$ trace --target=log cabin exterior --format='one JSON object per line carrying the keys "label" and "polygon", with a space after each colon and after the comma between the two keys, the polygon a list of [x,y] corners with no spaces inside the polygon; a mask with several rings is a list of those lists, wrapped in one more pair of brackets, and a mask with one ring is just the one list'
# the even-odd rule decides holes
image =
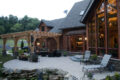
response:
{"label": "log cabin exterior", "polygon": [[[79,22],[84,12],[87,7],[88,3],[89,5],[90,0],[85,0],[75,3],[74,5],[70,11],[65,18],[58,19],[52,20],[41,20],[40,24],[39,25],[35,30],[22,32],[20,36],[16,34],[20,34],[18,33],[8,34],[4,34],[0,36],[3,40],[4,44],[3,49],[5,52],[5,48],[6,40],[10,38],[14,39],[15,44],[15,48],[18,46],[16,45],[19,39],[23,38],[27,39],[29,46],[32,50],[31,51],[33,52],[38,50],[35,49],[42,48],[47,48],[51,51],[56,50],[54,49],[61,50],[65,50],[73,52],[84,52],[86,48],[86,28],[84,24]],[[31,35],[34,39],[32,42]],[[36,48],[37,47],[39,48]]]}
{"label": "log cabin exterior", "polygon": [[88,39],[87,42],[87,49],[92,51],[92,53],[95,53],[99,55],[110,54],[112,54],[112,57],[117,58],[119,58],[120,60],[120,0],[91,0],[91,1],[84,14],[81,19],[81,23],[82,21],[85,25],[86,23],[86,35]]}
{"label": "log cabin exterior", "polygon": [[86,37],[86,33],[85,31],[86,29],[84,24],[79,22],[84,12],[87,7],[88,3],[89,5],[90,0],[86,0],[82,1],[75,3],[70,11],[66,17],[61,25],[61,27],[63,38],[63,48],[66,50],[73,52],[84,52],[86,48],[86,39],[85,41]]}

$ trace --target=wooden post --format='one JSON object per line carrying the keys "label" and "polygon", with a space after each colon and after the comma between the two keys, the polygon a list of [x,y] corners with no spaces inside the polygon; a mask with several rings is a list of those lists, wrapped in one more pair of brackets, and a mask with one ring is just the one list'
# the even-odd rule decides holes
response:
{"label": "wooden post", "polygon": [[108,53],[108,38],[106,37],[108,37],[107,33],[108,35],[107,26],[107,6],[106,8],[107,3],[106,0],[103,2],[105,2],[104,11],[105,9],[104,13],[105,17],[105,51],[107,55]]}
{"label": "wooden post", "polygon": [[88,30],[89,26],[88,27],[89,23],[87,21],[86,30],[86,35],[87,39],[86,44],[86,49],[89,50],[89,34],[88,36],[89,32]]}
{"label": "wooden post", "polygon": [[3,50],[6,50],[6,43],[7,39],[5,38],[3,38]]}
{"label": "wooden post", "polygon": [[6,54],[6,43],[7,39],[5,38],[3,38],[3,46],[2,55],[5,56]]}
{"label": "wooden post", "polygon": [[28,47],[30,48],[30,42],[31,44],[30,37],[30,36],[27,36]]}
{"label": "wooden post", "polygon": [[83,41],[83,53],[85,50],[85,35],[82,35]]}
{"label": "wooden post", "polygon": [[67,40],[65,34],[63,37],[63,49],[66,50],[67,50],[67,46],[66,48],[67,44],[67,42],[66,44]]}
{"label": "wooden post", "polygon": [[60,48],[60,42],[59,37],[55,37],[55,39],[57,43],[57,50],[61,49]]}
{"label": "wooden post", "polygon": [[18,38],[15,37],[14,40],[14,52],[17,52],[17,46]]}
{"label": "wooden post", "polygon": [[120,0],[117,0],[117,11],[118,23],[118,57],[120,60]]}
{"label": "wooden post", "polygon": [[96,54],[98,54],[98,40],[97,27],[97,20],[96,11],[95,13],[95,42]]}
{"label": "wooden post", "polygon": [[69,36],[69,51],[71,51],[71,36]]}

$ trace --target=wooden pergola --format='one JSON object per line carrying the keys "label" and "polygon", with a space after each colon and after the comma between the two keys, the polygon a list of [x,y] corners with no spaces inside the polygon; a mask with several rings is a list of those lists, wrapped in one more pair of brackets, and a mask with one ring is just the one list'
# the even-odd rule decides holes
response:
{"label": "wooden pergola", "polygon": [[[35,42],[37,38],[45,38],[43,39],[48,38],[54,38],[56,40],[57,44],[57,49],[59,49],[60,45],[59,41],[59,37],[62,35],[58,33],[49,32],[45,32],[37,31],[30,30],[30,31],[19,32],[6,34],[0,35],[0,38],[4,39],[3,40],[3,49],[5,52],[6,48],[7,47],[5,47],[7,39],[13,39],[14,41],[14,52],[17,52],[17,43],[19,39],[24,39],[28,42],[28,46],[31,50],[32,54],[34,52]],[[31,38],[31,36],[33,38],[33,42]]]}

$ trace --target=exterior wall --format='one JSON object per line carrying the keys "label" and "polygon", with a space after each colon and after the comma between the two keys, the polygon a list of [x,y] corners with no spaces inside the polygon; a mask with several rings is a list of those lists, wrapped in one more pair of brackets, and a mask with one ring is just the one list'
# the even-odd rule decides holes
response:
{"label": "exterior wall", "polygon": [[47,32],[51,30],[53,28],[47,27],[45,23],[41,22],[40,27],[39,25],[39,30],[42,31],[42,27],[44,27],[45,32]]}
{"label": "exterior wall", "polygon": [[118,37],[119,35],[118,40],[118,44],[119,46],[118,48],[119,52],[118,50],[119,54],[118,56],[120,60],[120,0],[117,0],[117,6],[118,12],[117,17],[118,15]]}
{"label": "exterior wall", "polygon": [[[71,31],[84,30],[86,29],[84,28],[74,28],[72,29],[64,29],[63,32],[63,44],[62,42],[63,46],[63,50],[72,51],[71,48],[71,37],[80,36],[86,37],[85,36],[85,34],[75,35],[67,35],[65,34]],[[81,51],[85,51],[86,47],[85,49],[85,42],[83,41],[84,42],[83,46],[83,50]],[[76,50],[72,52],[77,52],[77,50]]]}
{"label": "exterior wall", "polygon": [[[116,50],[117,51],[115,48],[110,48],[108,42],[110,42],[108,38],[108,34],[111,32],[108,32],[108,28],[109,26],[107,20],[108,16],[107,18],[108,15],[107,10],[107,5],[106,7],[107,1],[105,0],[101,0],[100,2],[99,0],[89,12],[89,16],[88,14],[85,24],[86,22],[86,28],[87,26],[86,31],[87,34],[86,35],[88,39],[87,44],[87,49],[91,49],[91,46],[88,44],[90,44],[89,40],[90,42],[89,38],[90,40],[88,33],[89,35],[89,29],[88,31],[90,20],[91,22],[91,16],[94,16],[95,18],[95,29],[96,27],[95,32],[95,40],[96,38],[95,42],[96,46],[95,47],[95,51],[97,55],[101,49],[98,47],[98,33],[99,35],[97,28],[98,28],[97,23],[98,25],[97,20],[96,16],[97,16],[96,12],[98,8],[98,5],[99,7],[102,1],[103,1],[105,5],[104,8],[105,8],[104,11],[105,9],[104,13],[104,17],[105,21],[104,19],[105,27],[104,25],[105,29],[104,28],[105,32],[105,48],[104,49],[106,54],[110,53],[109,52],[109,50]],[[117,12],[118,24],[118,57],[120,60],[120,0],[116,0],[117,2],[116,1],[117,5]]]}

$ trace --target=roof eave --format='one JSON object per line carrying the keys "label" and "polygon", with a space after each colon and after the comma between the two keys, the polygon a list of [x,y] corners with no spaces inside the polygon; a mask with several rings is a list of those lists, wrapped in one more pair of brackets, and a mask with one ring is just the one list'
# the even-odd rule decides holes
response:
{"label": "roof eave", "polygon": [[87,17],[89,12],[90,11],[92,6],[94,5],[92,4],[96,1],[94,0],[91,1],[93,2],[89,3],[89,4],[85,11],[84,15],[82,16],[80,21],[81,23],[85,23]]}

